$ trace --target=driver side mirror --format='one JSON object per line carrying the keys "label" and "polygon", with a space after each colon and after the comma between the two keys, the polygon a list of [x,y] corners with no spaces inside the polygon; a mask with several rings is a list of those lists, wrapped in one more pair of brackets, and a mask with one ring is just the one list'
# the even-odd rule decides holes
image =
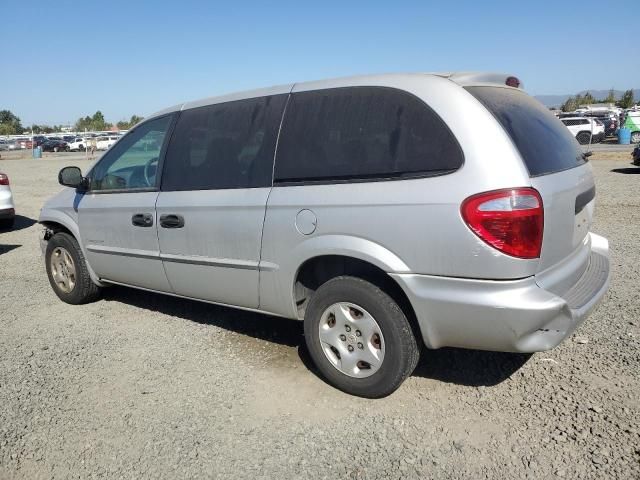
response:
{"label": "driver side mirror", "polygon": [[61,169],[58,175],[58,180],[61,185],[68,187],[75,188],[81,191],[85,191],[88,190],[87,185],[87,181],[82,175],[80,168],[73,166],[65,167]]}

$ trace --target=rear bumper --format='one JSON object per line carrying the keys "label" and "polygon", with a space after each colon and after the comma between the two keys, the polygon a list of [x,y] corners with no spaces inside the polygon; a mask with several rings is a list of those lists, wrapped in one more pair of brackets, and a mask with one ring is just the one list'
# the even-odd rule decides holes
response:
{"label": "rear bumper", "polygon": [[499,351],[532,352],[548,350],[556,346],[582,323],[608,290],[610,266],[607,240],[591,233],[591,249],[588,267],[574,285],[561,295],[553,293],[540,287],[534,277],[510,281],[498,281],[467,279],[409,274],[392,274],[406,292],[415,310],[425,343],[430,348],[438,348],[447,346]]}

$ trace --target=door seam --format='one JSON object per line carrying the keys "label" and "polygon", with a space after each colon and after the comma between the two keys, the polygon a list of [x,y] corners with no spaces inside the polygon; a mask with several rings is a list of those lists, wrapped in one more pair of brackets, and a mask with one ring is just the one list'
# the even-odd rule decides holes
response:
{"label": "door seam", "polygon": [[158,257],[161,262],[163,270],[165,274],[165,277],[170,288],[173,293],[176,293],[175,289],[173,286],[167,273],[164,260],[161,257],[161,245],[159,235],[158,220],[158,216],[157,205],[159,197],[162,192],[159,191],[154,204],[154,224],[156,228],[156,235],[158,242],[158,253],[159,257]]}
{"label": "door seam", "polygon": [[264,235],[264,231],[266,223],[266,217],[270,196],[274,187],[274,183],[275,165],[282,127],[287,108],[291,97],[291,93],[297,84],[293,84],[289,93],[282,112],[275,144],[272,165],[272,179],[271,183],[264,207],[263,221],[261,230],[258,266],[258,308],[260,308],[262,303],[261,293],[262,277],[263,270],[261,265],[262,263],[262,259]]}

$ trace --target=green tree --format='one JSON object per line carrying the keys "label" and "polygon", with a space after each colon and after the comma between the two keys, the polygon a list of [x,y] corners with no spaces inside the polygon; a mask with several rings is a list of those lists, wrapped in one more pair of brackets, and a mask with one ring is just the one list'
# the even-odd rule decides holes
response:
{"label": "green tree", "polygon": [[104,130],[105,128],[106,123],[104,117],[104,116],[101,111],[98,110],[93,116],[91,120],[95,130]]}
{"label": "green tree", "polygon": [[136,125],[138,123],[143,120],[143,117],[138,116],[136,115],[132,115],[129,121],[123,120],[120,121],[116,124],[119,130],[126,130],[130,129]]}
{"label": "green tree", "polygon": [[87,116],[86,115],[83,119],[82,117],[76,122],[75,127],[76,131],[93,130],[92,125],[91,126],[92,121],[91,117]]}
{"label": "green tree", "polygon": [[20,119],[14,114],[8,110],[0,110],[0,134],[7,135],[18,134],[22,133],[23,129]]}
{"label": "green tree", "polygon": [[576,109],[578,105],[575,97],[570,97],[562,104],[561,109],[564,112],[571,112],[575,110]]}
{"label": "green tree", "polygon": [[617,105],[622,108],[631,108],[634,104],[635,103],[633,90],[629,90],[625,91]]}
{"label": "green tree", "polygon": [[578,104],[583,105],[591,104],[595,103],[595,98],[589,93],[591,92],[586,92],[586,94],[582,97],[581,98],[581,103]]}
{"label": "green tree", "polygon": [[104,116],[101,111],[96,111],[93,116],[86,116],[83,118],[78,119],[75,125],[75,129],[78,131],[84,131],[85,129],[89,131],[101,131],[110,129],[112,127],[111,123],[106,122]]}
{"label": "green tree", "polygon": [[604,99],[604,103],[615,103],[616,100],[615,96],[615,92],[613,88],[611,88],[608,93],[607,97]]}

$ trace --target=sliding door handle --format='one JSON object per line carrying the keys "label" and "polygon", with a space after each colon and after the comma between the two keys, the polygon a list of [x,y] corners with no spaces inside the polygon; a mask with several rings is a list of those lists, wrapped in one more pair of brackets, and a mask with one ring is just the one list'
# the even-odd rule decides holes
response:
{"label": "sliding door handle", "polygon": [[164,228],[180,228],[184,227],[185,221],[184,223],[184,219],[181,215],[173,214],[166,214],[160,216],[160,226]]}
{"label": "sliding door handle", "polygon": [[153,226],[153,215],[148,213],[138,213],[133,215],[131,221],[132,221],[132,225],[140,227],[149,227]]}

